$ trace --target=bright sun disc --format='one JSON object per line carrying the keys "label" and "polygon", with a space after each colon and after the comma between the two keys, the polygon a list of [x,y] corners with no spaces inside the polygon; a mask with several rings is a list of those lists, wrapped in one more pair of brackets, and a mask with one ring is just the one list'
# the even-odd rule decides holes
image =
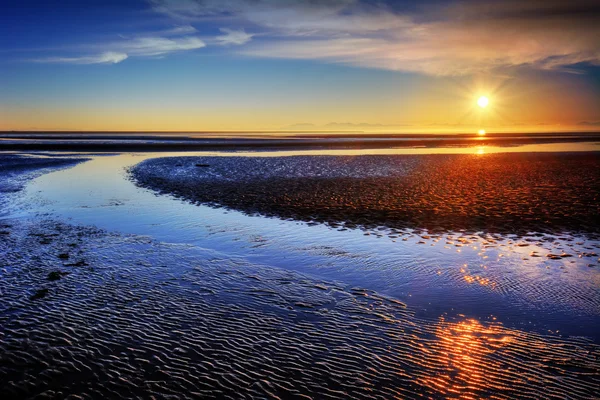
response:
{"label": "bright sun disc", "polygon": [[486,131],[484,129],[480,129],[478,132],[478,134],[482,136],[486,134]]}
{"label": "bright sun disc", "polygon": [[477,105],[478,103],[479,107],[484,108],[489,104],[489,100],[486,96],[481,96],[477,101]]}

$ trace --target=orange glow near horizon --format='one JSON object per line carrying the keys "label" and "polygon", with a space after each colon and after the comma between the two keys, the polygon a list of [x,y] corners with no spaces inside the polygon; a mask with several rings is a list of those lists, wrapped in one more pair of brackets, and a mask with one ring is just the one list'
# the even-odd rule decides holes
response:
{"label": "orange glow near horizon", "polygon": [[[208,97],[200,96],[183,101],[174,93],[158,90],[142,100],[132,95],[131,99],[95,104],[65,102],[61,101],[23,105],[6,105],[0,108],[0,131],[72,131],[159,132],[321,132],[446,134],[477,132],[484,127],[489,131],[511,133],[589,131],[599,131],[597,111],[600,107],[600,99],[593,98],[581,88],[579,97],[557,96],[569,89],[560,82],[541,82],[505,77],[479,76],[468,78],[445,78],[441,81],[420,83],[420,87],[408,96],[401,91],[373,92],[369,89],[349,87],[345,90],[356,95],[339,97],[332,92],[322,93],[320,88],[311,89],[303,96],[270,97],[266,95],[246,101],[242,96],[234,101],[226,97],[220,102],[211,101]],[[174,99],[168,103],[156,103],[151,97]]]}

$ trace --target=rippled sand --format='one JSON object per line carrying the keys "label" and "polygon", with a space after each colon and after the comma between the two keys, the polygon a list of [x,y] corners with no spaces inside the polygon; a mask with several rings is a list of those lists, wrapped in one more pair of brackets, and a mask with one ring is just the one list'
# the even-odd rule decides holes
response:
{"label": "rippled sand", "polygon": [[3,220],[3,228],[9,232],[0,239],[1,264],[0,341],[0,391],[10,398],[29,398],[42,393],[42,398],[63,398],[71,394],[85,397],[140,397],[285,398],[417,398],[423,396],[437,398],[593,398],[600,387],[600,347],[585,339],[542,336],[504,328],[500,323],[461,319],[422,320],[416,317],[403,304],[364,289],[343,287],[340,283],[317,281],[298,274],[234,260],[213,258],[210,253],[195,248],[160,244],[143,237],[124,237],[87,228],[70,226],[50,220],[30,223]]}
{"label": "rippled sand", "polygon": [[178,157],[148,160],[133,168],[132,175],[140,185],[202,203],[220,205],[252,213],[344,225],[350,227],[374,228],[380,226],[398,229],[425,229],[430,232],[451,231],[481,232],[524,235],[530,232],[557,233],[567,232],[584,233],[597,237],[600,232],[600,156],[596,153],[557,153],[543,154],[528,153],[524,154],[402,156],[374,156],[340,157],[328,156],[269,158]]}
{"label": "rippled sand", "polygon": [[[594,399],[600,390],[600,345],[586,338],[544,335],[508,328],[491,318],[478,320],[458,316],[423,319],[405,304],[372,291],[249,262],[190,245],[163,244],[146,237],[120,235],[39,216],[35,218],[0,218],[0,392],[3,398],[221,398],[341,398],[485,398],[508,399],[517,398]],[[324,247],[317,251],[335,251]]]}

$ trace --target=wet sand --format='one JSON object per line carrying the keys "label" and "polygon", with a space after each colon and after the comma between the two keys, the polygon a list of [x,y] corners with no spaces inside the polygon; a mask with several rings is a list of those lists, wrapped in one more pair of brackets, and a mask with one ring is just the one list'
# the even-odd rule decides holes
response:
{"label": "wet sand", "polygon": [[533,233],[559,235],[566,232],[597,238],[600,232],[600,153],[514,153],[486,155],[370,156],[342,157],[326,156],[270,158],[186,157],[154,159],[146,161],[132,168],[131,175],[139,185],[203,204],[228,207],[249,213],[323,223],[346,228],[386,228],[391,235],[401,235],[412,230],[425,230],[429,233],[449,232],[526,235]]}
{"label": "wet sand", "polygon": [[421,319],[402,303],[364,288],[351,287],[229,257],[219,259],[213,252],[187,246],[154,242],[151,238],[105,232],[91,227],[75,226],[43,216],[32,219],[1,219],[0,252],[0,390],[4,398],[168,398],[381,398],[504,398],[531,397],[592,399],[600,386],[600,347],[587,339],[543,335],[505,328],[499,322],[446,317]]}

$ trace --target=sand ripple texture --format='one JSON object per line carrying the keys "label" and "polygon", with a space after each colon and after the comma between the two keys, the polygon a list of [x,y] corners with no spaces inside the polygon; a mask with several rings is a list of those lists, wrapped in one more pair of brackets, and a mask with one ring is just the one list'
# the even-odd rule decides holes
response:
{"label": "sand ripple texture", "polygon": [[3,398],[261,398],[283,399],[496,398],[592,399],[600,392],[600,347],[585,339],[538,335],[510,329],[492,321],[442,318],[431,320],[416,317],[404,304],[364,289],[313,279],[296,273],[244,262],[191,246],[159,244],[147,238],[109,234],[93,229],[66,225],[51,220],[30,222],[2,219],[3,234],[0,238],[0,353],[0,392]]}
{"label": "sand ripple texture", "polygon": [[596,153],[514,153],[487,155],[353,156],[303,156],[270,158],[250,157],[178,157],[147,160],[132,168],[132,176],[142,186],[205,204],[225,206],[251,213],[335,224],[344,223],[346,227],[374,228],[380,226],[401,229],[425,229],[431,232],[456,231],[520,234],[531,232],[557,233],[564,232],[583,233],[597,237],[600,231],[600,155]]}

